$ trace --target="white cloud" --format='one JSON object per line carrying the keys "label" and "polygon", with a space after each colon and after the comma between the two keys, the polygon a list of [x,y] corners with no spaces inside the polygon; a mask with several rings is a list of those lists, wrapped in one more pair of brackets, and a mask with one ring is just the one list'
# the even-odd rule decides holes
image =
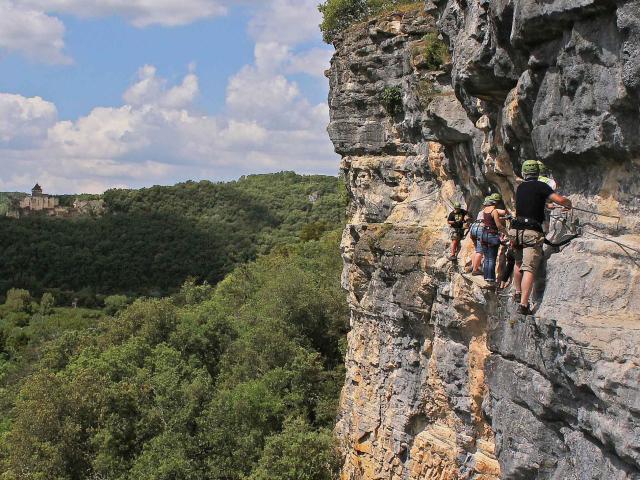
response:
{"label": "white cloud", "polygon": [[314,48],[299,54],[291,57],[286,70],[289,74],[303,73],[311,76],[324,77],[324,72],[329,68],[331,58],[333,54],[332,49],[322,48]]}
{"label": "white cloud", "polygon": [[253,66],[245,66],[240,72],[230,79],[227,89],[227,105],[235,116],[254,118],[263,121],[269,119],[274,120],[279,124],[290,124],[295,122],[291,117],[291,108],[301,97],[299,87],[294,83],[290,82],[282,75],[265,72]]}
{"label": "white cloud", "polygon": [[[124,93],[123,98],[127,104],[134,106],[151,105],[177,109],[185,108],[191,105],[199,93],[199,84],[198,77],[192,73],[188,74],[184,79],[181,85],[168,88],[166,80],[157,77],[155,67],[150,65],[146,65],[138,70],[138,81],[133,85]],[[190,66],[190,71],[194,68]]]}
{"label": "white cloud", "polygon": [[268,0],[255,3],[261,6],[258,14],[254,15],[249,25],[250,33],[259,42],[276,42],[288,45],[299,44],[317,38],[319,34],[318,26],[321,22],[321,16],[317,8],[318,0]]}
{"label": "white cloud", "polygon": [[54,104],[46,101],[39,97],[27,98],[17,95],[0,93],[0,146],[18,148],[21,144],[28,145],[33,145],[45,140],[48,128],[55,123],[57,116],[57,110]]}
{"label": "white cloud", "polygon": [[47,15],[41,11],[23,7],[9,0],[0,0],[0,49],[10,52],[16,52],[22,54],[31,59],[51,64],[66,64],[72,61],[63,53],[65,28],[63,24],[59,19]]}
{"label": "white cloud", "polygon": [[317,77],[324,77],[324,72],[330,65],[330,61],[333,51],[328,48],[313,48],[294,54],[289,46],[275,42],[258,42],[255,47],[255,66],[259,71],[266,72],[280,72],[288,74],[297,74],[301,73]]}
{"label": "white cloud", "polygon": [[[56,121],[56,106],[39,98],[27,98],[16,95],[0,94],[0,185],[4,189],[26,189],[37,179],[51,192],[96,191],[118,185],[137,186],[158,183],[173,183],[176,179],[233,178],[243,174],[289,169],[304,172],[336,172],[337,164],[325,132],[328,115],[326,104],[311,105],[301,94],[297,86],[281,75],[252,66],[245,67],[229,81],[226,114],[217,117],[198,114],[192,103],[197,95],[198,77],[191,71],[174,87],[159,76],[154,66],[144,66],[139,70],[137,81],[123,94],[126,104],[117,108],[98,107],[76,121]],[[17,135],[24,141],[22,150],[14,145]]]}
{"label": "white cloud", "polygon": [[322,48],[316,47],[296,52],[294,47],[316,40],[320,37],[319,25],[322,19],[317,7],[318,0],[272,0],[261,2],[250,22],[249,31],[256,41],[255,53],[256,67],[261,70],[279,70],[286,74],[304,73],[313,76],[323,76],[324,72],[328,67],[333,50],[330,46]]}
{"label": "white cloud", "polygon": [[[225,108],[216,116],[202,113],[198,107],[200,88],[195,63],[190,64],[183,80],[169,84],[151,64],[141,67],[131,85],[122,93],[123,105],[119,107],[97,107],[85,116],[74,120],[57,121],[55,105],[38,98],[12,97],[5,107],[0,96],[0,188],[4,190],[27,189],[37,179],[51,192],[100,191],[113,186],[138,186],[190,179],[229,179],[244,174],[290,169],[303,173],[336,173],[338,162],[325,130],[330,116],[326,103],[313,104],[303,95],[301,86],[289,76],[294,75],[322,76],[329,63],[331,49],[317,46],[319,17],[315,0],[236,0],[236,4],[250,5],[253,10],[250,32],[255,41],[254,62],[243,67],[228,80]],[[220,2],[200,0],[133,0],[129,2],[118,0],[22,0],[46,10],[84,16],[122,15],[138,26],[154,23],[170,25],[170,20],[161,18],[176,5],[183,5],[185,10],[171,21],[182,22],[179,18],[201,18],[190,12],[193,5],[221,6]],[[223,11],[204,8],[199,14],[206,16],[217,15]]]}
{"label": "white cloud", "polygon": [[21,0],[21,2],[45,12],[69,14],[81,17],[92,17],[121,16],[137,27],[146,27],[151,25],[172,26],[186,25],[200,19],[223,15],[228,11],[222,1],[216,0]]}

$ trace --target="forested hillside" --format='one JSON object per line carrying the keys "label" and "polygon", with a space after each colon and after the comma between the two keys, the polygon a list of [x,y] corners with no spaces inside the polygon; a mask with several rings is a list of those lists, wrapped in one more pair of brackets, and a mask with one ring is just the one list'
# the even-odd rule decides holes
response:
{"label": "forested hillside", "polygon": [[13,200],[19,200],[25,197],[27,195],[23,193],[13,192],[0,192],[0,217],[5,216],[9,208],[10,204]]}
{"label": "forested hillside", "polygon": [[275,247],[314,238],[341,224],[345,208],[345,200],[337,178],[325,176],[301,176],[287,171],[277,174],[248,176],[229,183],[189,182],[170,187],[156,187],[139,190],[109,190],[104,196],[108,213],[100,218],[55,219],[32,217],[17,220],[0,217],[0,297],[10,288],[19,287],[39,295],[44,291],[52,291],[59,300],[79,297],[82,304],[92,305],[97,294],[119,293],[160,296],[174,291],[189,277],[215,284],[237,265],[269,252]]}
{"label": "forested hillside", "polygon": [[6,304],[0,307],[0,471],[2,480],[26,479],[197,480],[262,480],[285,479],[332,480],[338,464],[331,432],[336,414],[338,394],[344,377],[343,354],[348,315],[340,282],[342,264],[338,248],[340,234],[338,230],[321,238],[283,248],[254,262],[239,267],[215,287],[188,283],[169,299],[140,299],[128,307],[114,303],[112,312],[53,309],[48,294],[37,304],[24,292],[13,290]]}

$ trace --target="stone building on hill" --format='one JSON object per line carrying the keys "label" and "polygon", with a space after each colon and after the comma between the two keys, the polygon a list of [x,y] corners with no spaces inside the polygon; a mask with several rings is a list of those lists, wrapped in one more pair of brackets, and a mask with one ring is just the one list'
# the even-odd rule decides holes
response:
{"label": "stone building on hill", "polygon": [[36,183],[32,190],[32,195],[21,200],[19,206],[21,213],[29,215],[27,214],[34,212],[44,212],[51,215],[56,215],[56,210],[61,208],[59,205],[59,200],[57,197],[44,194],[41,186]]}
{"label": "stone building on hill", "polygon": [[70,217],[87,215],[96,216],[101,215],[104,211],[104,202],[102,199],[92,200],[84,200],[76,199],[73,204],[73,207],[61,206],[59,197],[49,195],[44,193],[42,188],[37,182],[31,192],[31,196],[27,196],[18,201],[17,198],[9,208],[7,216],[14,218],[21,218],[36,215],[56,217]]}

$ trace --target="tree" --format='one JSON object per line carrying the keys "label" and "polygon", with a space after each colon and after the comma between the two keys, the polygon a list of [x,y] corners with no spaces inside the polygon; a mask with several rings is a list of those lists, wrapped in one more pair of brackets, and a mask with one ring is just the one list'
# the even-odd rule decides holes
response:
{"label": "tree", "polygon": [[339,476],[340,458],[330,430],[324,429],[314,430],[303,418],[295,417],[286,421],[282,432],[269,437],[257,467],[248,480],[271,480],[275,479],[298,480],[336,480]]}
{"label": "tree", "polygon": [[47,292],[43,294],[40,303],[40,313],[43,315],[50,315],[53,311],[55,304],[55,298],[51,293]]}
{"label": "tree", "polygon": [[126,295],[113,295],[105,298],[104,303],[105,308],[105,312],[110,315],[114,315],[121,311],[128,305],[129,301]]}
{"label": "tree", "polygon": [[[50,338],[46,344],[29,343],[29,354],[40,359],[26,367],[21,380],[7,389],[0,379],[0,401],[13,404],[0,419],[5,429],[0,436],[0,467],[5,478],[60,479],[77,480],[88,478],[171,480],[332,480],[337,465],[331,433],[344,371],[339,343],[345,334],[348,312],[340,283],[341,261],[339,249],[340,231],[334,231],[319,239],[292,245],[239,267],[216,287],[188,284],[180,294],[166,299],[140,299],[124,307],[117,316],[72,321],[83,309],[58,310],[49,318],[36,314],[26,328],[14,328],[17,335],[27,330]],[[7,337],[7,350],[26,352],[18,336]],[[70,328],[60,335],[46,328],[45,322]],[[107,304],[122,306],[122,299]]]}
{"label": "tree", "polygon": [[15,312],[29,312],[31,308],[31,296],[28,290],[21,289],[11,289],[7,292],[7,296],[5,304],[10,311]]}
{"label": "tree", "polygon": [[43,291],[58,291],[56,298],[78,298],[80,306],[92,308],[99,304],[101,295],[153,296],[159,297],[176,293],[187,278],[194,278],[197,285],[215,285],[237,266],[269,253],[278,247],[299,242],[299,233],[307,223],[324,222],[332,229],[340,227],[347,207],[341,192],[345,189],[336,177],[314,175],[305,177],[288,171],[275,174],[247,176],[237,181],[224,183],[188,182],[168,187],[155,187],[138,190],[109,190],[104,195],[107,212],[99,218],[84,217],[68,219],[31,216],[17,220],[0,217],[0,249],[3,253],[0,265],[0,295],[14,287],[26,288],[39,297]]}

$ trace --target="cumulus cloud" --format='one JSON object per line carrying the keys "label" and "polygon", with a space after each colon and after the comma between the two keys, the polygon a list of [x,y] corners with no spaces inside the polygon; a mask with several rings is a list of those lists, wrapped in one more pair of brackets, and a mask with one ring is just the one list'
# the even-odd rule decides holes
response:
{"label": "cumulus cloud", "polygon": [[324,72],[329,68],[331,58],[333,54],[332,50],[323,48],[314,48],[299,54],[293,55],[291,56],[287,66],[286,71],[291,74],[303,73],[311,76],[324,77]]}
{"label": "cumulus cloud", "polygon": [[125,102],[131,105],[136,106],[151,104],[163,107],[178,109],[187,107],[192,104],[199,93],[199,83],[198,78],[195,74],[191,73],[184,78],[182,84],[169,88],[168,89],[166,80],[157,77],[157,72],[155,67],[150,65],[146,65],[138,70],[138,81],[133,85],[124,93],[123,98]]}
{"label": "cumulus cloud", "polygon": [[317,47],[297,51],[296,47],[317,39],[319,35],[319,25],[322,19],[317,7],[317,0],[271,0],[263,2],[250,22],[249,29],[250,33],[256,41],[255,53],[256,67],[262,71],[271,70],[278,70],[286,74],[293,74],[302,73],[313,76],[323,76],[324,72],[328,67],[333,50],[328,46],[323,48]]}
{"label": "cumulus cloud", "polygon": [[146,27],[151,25],[172,26],[186,25],[197,20],[225,14],[227,10],[223,2],[216,0],[22,0],[23,3],[46,12],[69,14],[81,17],[92,17],[121,16],[137,27]]}
{"label": "cumulus cloud", "polygon": [[47,15],[41,11],[22,6],[9,0],[0,0],[0,50],[19,53],[24,55],[30,59],[52,64],[66,64],[72,62],[64,53],[64,39],[65,29],[64,25],[59,19]]}
{"label": "cumulus cloud", "polygon": [[318,26],[321,22],[321,16],[317,8],[318,0],[262,0],[256,4],[260,5],[260,13],[252,18],[249,25],[249,30],[252,36],[259,42],[276,42],[288,45],[300,44],[316,38],[318,34]]}
{"label": "cumulus cloud", "polygon": [[[255,42],[254,60],[228,79],[224,108],[216,115],[203,113],[199,108],[200,82],[193,63],[179,82],[167,82],[153,65],[143,65],[122,95],[123,105],[115,107],[96,107],[86,115],[74,120],[58,121],[55,105],[37,97],[27,98],[16,95],[0,95],[0,190],[26,189],[37,179],[51,192],[98,192],[114,186],[132,187],[190,179],[230,179],[240,175],[289,169],[304,173],[336,173],[337,159],[326,133],[329,113],[326,103],[314,104],[307,99],[292,75],[320,77],[329,64],[331,49],[317,46],[319,18],[315,0],[236,0],[236,4],[249,5],[254,13],[248,29]],[[202,6],[199,16],[220,15],[232,1],[182,0],[179,4],[173,0],[22,0],[35,8],[84,16],[122,15],[138,26],[154,24],[171,25],[197,18],[192,6]],[[171,19],[163,19],[177,4],[185,9]]]}
{"label": "cumulus cloud", "polygon": [[[6,189],[24,188],[38,179],[52,192],[97,191],[117,185],[138,186],[153,183],[172,183],[177,178],[233,178],[243,174],[289,169],[305,172],[334,171],[335,162],[325,131],[329,111],[325,105],[312,105],[302,96],[298,87],[283,76],[251,66],[246,67],[229,81],[226,114],[217,116],[199,114],[193,104],[198,92],[198,76],[191,71],[175,86],[158,75],[155,67],[146,65],[140,69],[136,81],[122,94],[126,104],[119,107],[99,107],[75,121],[57,121],[56,106],[37,97],[31,98],[4,94],[0,96],[0,184]],[[19,137],[24,148],[18,148],[16,141]],[[36,179],[30,177],[29,172],[38,172]]]}
{"label": "cumulus cloud", "polygon": [[5,148],[9,147],[16,148],[31,146],[40,143],[46,138],[47,130],[55,123],[57,116],[57,110],[54,104],[46,101],[39,97],[27,98],[17,95],[0,93],[0,145]]}

